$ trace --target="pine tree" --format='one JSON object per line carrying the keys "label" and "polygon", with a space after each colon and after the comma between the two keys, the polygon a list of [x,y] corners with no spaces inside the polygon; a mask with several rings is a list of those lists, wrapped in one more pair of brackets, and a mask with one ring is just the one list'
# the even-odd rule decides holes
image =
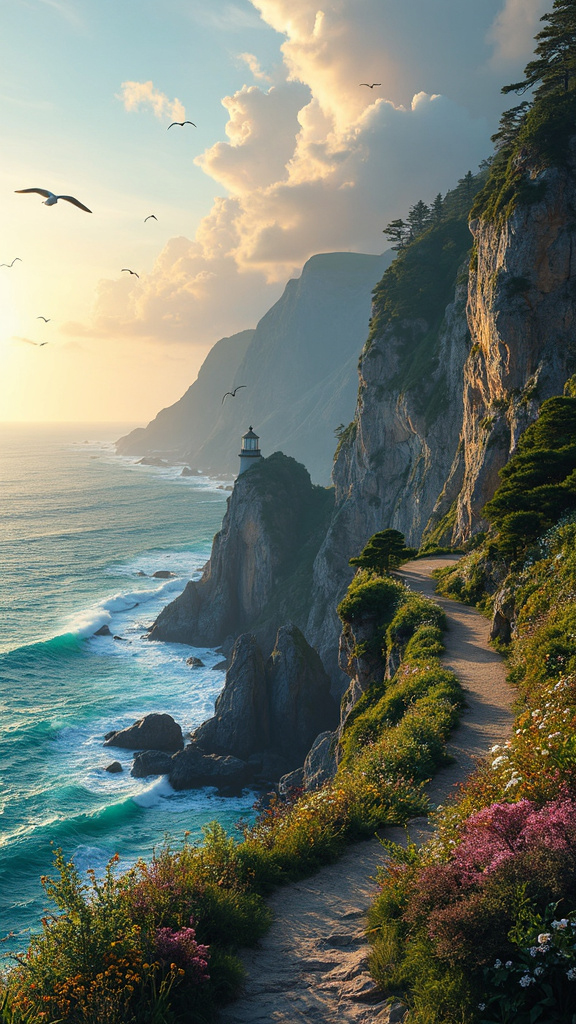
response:
{"label": "pine tree", "polygon": [[403,219],[399,218],[390,223],[383,231],[387,238],[394,243],[391,247],[394,251],[398,251],[404,249],[410,239],[410,226]]}
{"label": "pine tree", "polygon": [[526,65],[524,80],[504,87],[502,93],[516,92],[523,93],[532,88],[536,98],[554,93],[564,93],[570,90],[576,77],[576,0],[554,0],[552,11],[544,15],[541,20],[547,24],[536,36],[535,59]]}
{"label": "pine tree", "polygon": [[360,555],[349,560],[349,564],[356,567],[364,568],[379,572],[387,572],[392,568],[400,564],[416,552],[413,548],[406,548],[404,534],[394,529],[387,529],[373,535],[363,549]]}
{"label": "pine tree", "polygon": [[504,148],[515,141],[522,126],[525,122],[527,113],[532,105],[527,101],[523,101],[522,103],[503,113],[500,122],[499,131],[492,136],[492,140],[497,150]]}
{"label": "pine tree", "polygon": [[428,225],[430,217],[430,211],[427,205],[420,199],[414,206],[410,208],[408,216],[408,222],[410,226],[410,235],[412,240],[422,234],[425,229]]}
{"label": "pine tree", "polygon": [[443,211],[444,201],[441,193],[438,193],[432,203],[430,209],[430,215],[432,223],[436,225],[440,223],[443,217]]}

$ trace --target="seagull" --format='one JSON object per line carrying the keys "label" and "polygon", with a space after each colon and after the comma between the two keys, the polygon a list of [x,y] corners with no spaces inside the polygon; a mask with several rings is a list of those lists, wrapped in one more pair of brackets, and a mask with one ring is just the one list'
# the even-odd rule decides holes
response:
{"label": "seagull", "polygon": [[13,339],[21,342],[32,345],[36,347],[42,347],[48,344],[48,342],[39,343],[27,338],[18,336]]}
{"label": "seagull", "polygon": [[145,224],[148,219],[153,219],[157,221],[157,217],[153,214],[152,215],[148,215],[144,220],[144,222]]}
{"label": "seagull", "polygon": [[382,83],[371,83],[373,84],[365,83],[361,83],[358,85],[362,86],[366,86],[371,89],[372,89],[376,86],[381,86]]}
{"label": "seagull", "polygon": [[179,122],[174,122],[169,125],[167,130],[176,125],[180,126],[184,126],[185,124],[189,124],[195,127],[198,127],[193,122],[186,120],[187,121]]}
{"label": "seagull", "polygon": [[65,195],[56,195],[46,189],[38,188],[27,188],[29,189],[17,190],[14,191],[18,193],[36,193],[45,197],[44,205],[52,206],[56,204],[60,198],[67,201],[86,212],[92,213],[92,211],[76,199],[73,197]]}
{"label": "seagull", "polygon": [[128,268],[122,268],[122,272],[127,272],[130,274],[139,278],[139,274]]}
{"label": "seagull", "polygon": [[1,266],[7,267],[9,268],[13,267],[14,263],[17,261],[23,262],[22,261],[19,257],[15,257],[10,264],[5,263],[1,264],[0,265]]}
{"label": "seagull", "polygon": [[50,322],[50,318],[44,318],[46,317],[39,315],[41,316],[37,316],[36,319],[41,319],[46,323]]}
{"label": "seagull", "polygon": [[236,387],[233,391],[226,392],[223,397],[222,400],[222,405],[228,394],[232,397],[235,397],[236,393],[239,389],[247,387],[248,386],[242,385]]}

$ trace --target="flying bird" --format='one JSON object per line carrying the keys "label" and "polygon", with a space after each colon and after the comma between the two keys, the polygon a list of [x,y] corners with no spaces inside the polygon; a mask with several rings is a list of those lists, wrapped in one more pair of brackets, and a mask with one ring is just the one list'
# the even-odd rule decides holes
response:
{"label": "flying bird", "polygon": [[381,86],[382,83],[371,83],[373,84],[365,83],[361,83],[358,85],[362,86],[366,86],[371,89],[372,89],[377,86]]}
{"label": "flying bird", "polygon": [[5,263],[1,264],[0,265],[0,266],[4,266],[9,268],[13,267],[14,263],[17,261],[23,261],[19,258],[18,257],[14,258],[10,264]]}
{"label": "flying bird", "polygon": [[122,268],[122,272],[127,272],[130,274],[139,278],[139,274],[132,270],[128,268]]}
{"label": "flying bird", "polygon": [[233,391],[226,392],[223,397],[222,400],[222,405],[228,394],[232,397],[235,397],[236,393],[239,389],[247,387],[248,386],[242,385],[236,387]]}
{"label": "flying bird", "polygon": [[174,122],[169,125],[167,130],[176,125],[180,126],[184,126],[185,124],[189,124],[195,127],[197,127],[193,122],[186,120],[187,121],[179,122]]}
{"label": "flying bird", "polygon": [[56,195],[48,190],[40,188],[27,188],[29,189],[17,190],[14,191],[20,194],[27,193],[36,193],[45,197],[44,205],[53,206],[61,199],[69,202],[85,212],[93,213],[92,211],[75,198],[71,196],[63,195]]}
{"label": "flying bird", "polygon": [[152,219],[157,220],[157,218],[153,213],[152,215],[148,215],[144,220],[144,222],[145,224],[148,219]]}
{"label": "flying bird", "polygon": [[[37,316],[36,319],[41,319],[46,323],[50,322],[50,318],[44,318],[46,317],[39,315],[41,316]],[[43,344],[45,344],[44,342]]]}
{"label": "flying bird", "polygon": [[28,338],[18,336],[13,339],[36,347],[42,347],[48,344],[46,341],[41,343],[36,342]]}

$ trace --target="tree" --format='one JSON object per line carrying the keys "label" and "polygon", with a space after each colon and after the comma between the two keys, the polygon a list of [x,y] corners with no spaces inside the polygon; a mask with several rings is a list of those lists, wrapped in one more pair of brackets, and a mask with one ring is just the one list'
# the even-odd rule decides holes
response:
{"label": "tree", "polygon": [[430,211],[430,217],[433,224],[436,225],[441,222],[443,215],[443,211],[444,201],[441,193],[438,193],[431,204]]}
{"label": "tree", "polygon": [[414,549],[406,548],[404,535],[399,531],[392,529],[386,529],[373,535],[363,549],[360,555],[349,560],[350,565],[362,568],[370,569],[377,572],[387,572],[392,568],[400,564],[415,553]]}
{"label": "tree", "polygon": [[414,206],[410,208],[408,216],[408,221],[410,228],[410,235],[412,240],[419,236],[425,230],[429,223],[430,217],[430,211],[427,205],[420,199]]}
{"label": "tree", "polygon": [[539,97],[559,92],[564,93],[568,92],[576,75],[576,5],[574,0],[554,0],[552,11],[544,15],[541,19],[546,25],[536,36],[535,59],[528,63],[524,72],[525,77],[523,81],[506,86],[501,91],[506,94],[512,92],[523,93],[534,88],[534,96]]}
{"label": "tree", "polygon": [[525,122],[527,113],[531,106],[528,101],[523,101],[522,103],[504,112],[500,120],[499,131],[491,137],[497,151],[511,144],[515,141],[522,126]]}
{"label": "tree", "polygon": [[399,218],[390,223],[383,231],[387,238],[394,243],[391,247],[395,252],[405,248],[410,238],[410,227],[403,219]]}

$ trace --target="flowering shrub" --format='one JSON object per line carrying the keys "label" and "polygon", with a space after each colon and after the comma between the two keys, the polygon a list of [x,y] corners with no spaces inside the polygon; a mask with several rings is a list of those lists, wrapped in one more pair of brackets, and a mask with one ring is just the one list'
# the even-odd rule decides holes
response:
{"label": "flowering shrub", "polygon": [[197,943],[195,930],[191,927],[175,930],[168,927],[163,927],[156,930],[155,945],[157,953],[161,959],[169,963],[173,962],[178,966],[185,969],[194,980],[200,982],[209,980],[208,967],[208,947]]}

